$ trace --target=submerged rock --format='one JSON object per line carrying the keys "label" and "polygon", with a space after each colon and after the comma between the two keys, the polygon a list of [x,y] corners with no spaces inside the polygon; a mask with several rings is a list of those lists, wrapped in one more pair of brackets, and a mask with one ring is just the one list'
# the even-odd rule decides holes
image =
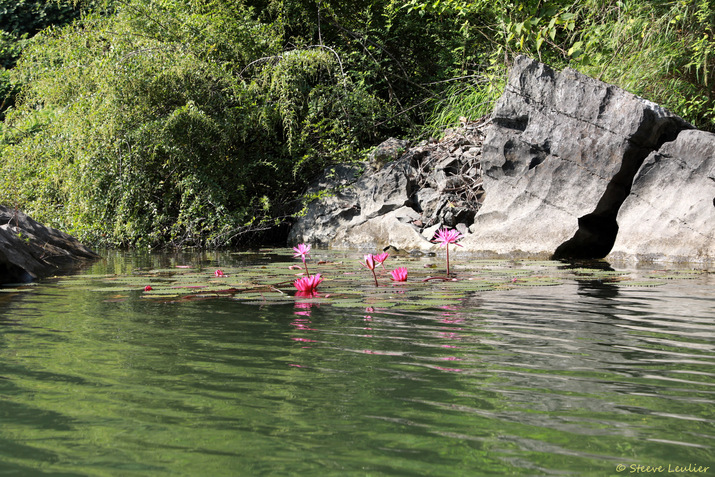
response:
{"label": "submerged rock", "polygon": [[42,225],[23,213],[0,205],[0,283],[18,283],[27,282],[69,269],[99,258],[99,256],[69,235],[53,228]]}

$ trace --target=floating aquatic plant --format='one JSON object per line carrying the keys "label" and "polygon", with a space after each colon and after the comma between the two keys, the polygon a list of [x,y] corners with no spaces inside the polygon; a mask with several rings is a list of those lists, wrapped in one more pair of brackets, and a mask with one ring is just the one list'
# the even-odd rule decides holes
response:
{"label": "floating aquatic plant", "polygon": [[368,254],[364,255],[364,261],[363,265],[367,267],[372,273],[374,278],[375,286],[378,287],[378,283],[377,278],[375,271],[376,262],[375,260],[375,256],[372,254]]}
{"label": "floating aquatic plant", "polygon": [[458,230],[454,229],[449,229],[443,228],[438,230],[432,240],[434,242],[439,243],[440,247],[444,246],[446,249],[447,276],[451,275],[450,274],[449,249],[449,245],[453,244],[461,247],[462,245],[457,242],[463,238],[462,234]]}
{"label": "floating aquatic plant", "polygon": [[650,273],[648,277],[665,280],[686,279],[693,279],[698,278],[703,276],[707,273],[703,270],[655,270]]}
{"label": "floating aquatic plant", "polygon": [[294,283],[295,288],[299,291],[302,292],[314,293],[316,291],[317,287],[323,280],[323,279],[319,273],[314,275],[304,277],[297,279]]}
{"label": "floating aquatic plant", "polygon": [[407,281],[408,272],[407,268],[403,267],[399,267],[391,272],[392,280],[398,282],[403,282]]}
{"label": "floating aquatic plant", "polygon": [[311,244],[300,244],[293,248],[294,252],[294,258],[300,257],[302,260],[306,271],[306,275],[310,276],[307,265],[306,259],[310,252],[311,248]]}
{"label": "floating aquatic plant", "polygon": [[389,258],[389,253],[384,252],[376,255],[373,255],[373,258],[376,264],[378,264],[382,266],[384,271],[384,263],[387,258]]}
{"label": "floating aquatic plant", "polygon": [[629,287],[652,287],[664,285],[667,282],[660,280],[623,280],[625,281],[620,281],[616,283],[618,286]]}
{"label": "floating aquatic plant", "polygon": [[[321,250],[315,261],[321,272],[319,279],[312,275],[306,276],[303,264],[294,263],[298,269],[288,266],[295,257],[309,258],[307,245],[302,249],[272,249],[268,252],[240,256],[238,263],[221,267],[222,277],[216,276],[215,268],[203,268],[197,265],[191,268],[136,268],[125,274],[81,275],[57,279],[76,287],[105,294],[104,299],[115,300],[120,293],[122,299],[130,300],[139,298],[169,303],[190,300],[229,299],[254,306],[285,305],[306,302],[343,308],[358,308],[372,307],[377,310],[398,309],[406,311],[468,306],[475,296],[497,290],[505,293],[525,287],[555,286],[562,283],[587,281],[610,282],[621,287],[652,287],[680,278],[707,278],[707,272],[689,271],[618,271],[568,267],[560,262],[517,260],[471,260],[460,263],[459,278],[430,276],[432,270],[422,267],[429,260],[412,257],[401,257],[398,269],[402,268],[409,273],[409,281],[399,282],[399,286],[375,287],[379,282],[376,255],[364,255],[361,267],[356,265],[355,252],[335,250]],[[397,284],[401,276],[388,270],[385,275]],[[363,266],[372,270],[372,279],[361,270]],[[311,277],[313,282],[305,280],[297,287],[295,282]],[[445,237],[445,246],[451,245],[449,237]],[[300,291],[300,286],[313,291]]]}

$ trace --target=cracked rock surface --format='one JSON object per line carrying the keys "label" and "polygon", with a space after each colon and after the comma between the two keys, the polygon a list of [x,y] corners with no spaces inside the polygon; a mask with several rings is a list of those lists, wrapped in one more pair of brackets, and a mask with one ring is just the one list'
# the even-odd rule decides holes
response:
{"label": "cracked rock surface", "polygon": [[304,215],[292,227],[289,239],[291,243],[308,242],[320,245],[381,249],[391,246],[399,249],[426,250],[436,248],[430,241],[439,226],[456,227],[466,234],[484,198],[484,191],[482,187],[480,158],[484,122],[465,122],[460,127],[446,131],[443,140],[424,141],[411,147],[408,141],[391,138],[377,147],[362,164],[329,168],[311,187],[309,194],[317,197],[307,207]]}
{"label": "cracked rock surface", "polygon": [[634,179],[631,192],[622,205],[617,218],[620,229],[611,254],[625,258],[632,257],[643,260],[669,260],[707,262],[715,263],[715,134],[697,130],[682,131],[675,140],[665,144],[647,157]]}
{"label": "cracked rock surface", "polygon": [[[504,94],[496,104],[483,146],[482,161],[486,198],[464,243],[471,248],[500,254],[552,256],[556,258],[602,258],[614,252],[636,252],[664,258],[676,255],[696,256],[713,255],[713,250],[703,251],[699,238],[679,251],[658,230],[640,249],[632,244],[644,242],[647,231],[637,232],[645,221],[659,214],[655,209],[647,210],[641,201],[640,212],[628,212],[634,208],[633,192],[644,188],[649,190],[649,204],[656,205],[662,211],[676,211],[672,195],[692,189],[681,180],[688,175],[692,181],[703,174],[693,172],[702,166],[702,156],[687,167],[691,172],[672,177],[669,183],[665,175],[647,185],[642,174],[645,162],[661,156],[657,152],[670,150],[693,130],[691,125],[656,104],[569,69],[559,72],[526,57],[518,57],[512,67]],[[694,233],[692,237],[713,236],[711,225]],[[710,207],[694,213],[700,217],[711,217],[714,210]],[[711,144],[715,138],[710,133],[702,133],[710,137],[702,141]],[[704,186],[703,179],[698,179],[699,187]]]}
{"label": "cracked rock surface", "polygon": [[689,123],[652,102],[569,69],[559,72],[526,57],[517,57],[510,71],[507,85],[491,116],[475,122],[464,121],[461,127],[447,132],[441,141],[424,142],[412,147],[405,141],[391,139],[376,149],[365,164],[329,170],[313,187],[313,194],[323,196],[311,203],[291,231],[290,242],[309,242],[331,246],[347,246],[376,249],[392,246],[399,249],[435,249],[430,240],[439,226],[455,227],[465,235],[464,249],[484,256],[580,259],[614,257],[715,262],[715,134],[695,130]]}

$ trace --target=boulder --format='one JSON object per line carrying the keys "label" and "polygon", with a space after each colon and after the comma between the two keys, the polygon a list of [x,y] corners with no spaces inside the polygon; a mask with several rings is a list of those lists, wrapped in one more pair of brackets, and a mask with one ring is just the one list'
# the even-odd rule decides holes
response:
{"label": "boulder", "polygon": [[311,243],[325,246],[330,245],[337,231],[345,228],[361,213],[357,190],[354,185],[361,176],[361,167],[355,165],[341,166],[327,168],[316,182],[312,184],[308,194],[313,197],[294,223],[289,233],[289,243]]}
{"label": "boulder", "polygon": [[631,192],[622,205],[617,218],[620,228],[611,255],[624,259],[711,262],[715,261],[715,134],[697,130],[682,131],[675,140],[665,144],[657,151],[648,156],[635,177]]}
{"label": "boulder", "polygon": [[[376,171],[369,170],[360,176],[360,171],[365,165],[335,168],[332,174],[325,174],[310,188],[309,195],[316,197],[307,206],[304,215],[296,220],[289,234],[289,242],[293,243],[308,242],[319,245],[334,245],[339,241],[346,244],[354,244],[355,240],[349,237],[356,235],[356,228],[375,218],[381,218],[393,211],[404,207],[410,203],[413,185],[412,172],[408,161],[402,160]],[[364,236],[364,231],[359,236]]]}
{"label": "boulder", "polygon": [[[460,127],[447,131],[441,141],[430,140],[408,148],[406,142],[388,141],[360,169],[367,171],[361,176],[353,175],[352,182],[318,181],[310,194],[321,197],[307,207],[308,213],[295,224],[290,241],[316,242],[322,245],[426,250],[436,247],[429,240],[440,226],[455,227],[464,234],[463,249],[486,256],[574,259],[612,257],[715,262],[715,223],[712,219],[715,205],[715,135],[697,130],[681,118],[649,101],[569,69],[558,72],[527,57],[517,57],[510,71],[507,85],[489,120],[474,122],[464,120]],[[404,154],[391,161],[405,147]]]}
{"label": "boulder", "polygon": [[0,283],[13,283],[26,282],[70,269],[84,263],[97,259],[98,255],[67,234],[53,228],[44,226],[23,213],[0,205]]}
{"label": "boulder", "polygon": [[693,128],[687,122],[657,105],[613,86],[593,79],[570,69],[557,72],[545,65],[523,56],[515,59],[504,94],[496,103],[484,142],[481,158],[486,197],[463,244],[469,248],[504,254],[548,255],[557,258],[603,258],[610,252],[619,233],[618,214],[621,206],[630,193],[634,177],[647,157],[666,143],[675,140],[681,132]]}
{"label": "boulder", "polygon": [[434,246],[419,233],[419,228],[411,224],[420,214],[410,207],[405,206],[376,216],[352,226],[337,230],[331,242],[331,246],[355,248],[370,250],[384,250],[399,243],[399,249],[408,250],[431,250]]}
{"label": "boulder", "polygon": [[479,158],[482,138],[481,128],[472,123],[465,123],[459,128],[447,131],[442,141],[428,141],[409,148],[409,141],[391,138],[378,145],[363,164],[329,168],[310,188],[306,196],[313,198],[292,226],[289,236],[289,243],[307,242],[325,246],[343,246],[375,249],[391,246],[402,249],[429,250],[436,247],[422,233],[425,229],[437,226],[463,224],[465,232],[472,222],[482,198]]}

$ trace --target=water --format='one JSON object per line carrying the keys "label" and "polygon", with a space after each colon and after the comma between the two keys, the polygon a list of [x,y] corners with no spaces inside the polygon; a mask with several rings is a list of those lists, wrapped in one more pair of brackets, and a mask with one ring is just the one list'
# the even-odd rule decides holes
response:
{"label": "water", "polygon": [[[61,279],[48,279],[22,293],[0,293],[0,475],[137,476],[333,475],[338,476],[673,475],[676,466],[690,466],[691,475],[715,475],[715,276],[708,275],[652,288],[626,288],[597,282],[474,293],[463,306],[412,311],[340,308],[310,303],[259,307],[228,299],[161,301],[140,299],[141,292],[103,294]],[[114,255],[83,273],[123,272],[164,258]],[[207,267],[232,257],[215,255],[188,259],[205,261]]]}

